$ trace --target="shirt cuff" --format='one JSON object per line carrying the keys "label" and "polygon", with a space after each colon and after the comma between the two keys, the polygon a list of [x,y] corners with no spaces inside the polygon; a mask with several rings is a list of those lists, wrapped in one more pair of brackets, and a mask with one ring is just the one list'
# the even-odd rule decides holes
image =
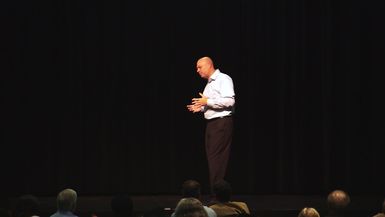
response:
{"label": "shirt cuff", "polygon": [[212,99],[207,99],[207,106],[212,107],[213,104]]}

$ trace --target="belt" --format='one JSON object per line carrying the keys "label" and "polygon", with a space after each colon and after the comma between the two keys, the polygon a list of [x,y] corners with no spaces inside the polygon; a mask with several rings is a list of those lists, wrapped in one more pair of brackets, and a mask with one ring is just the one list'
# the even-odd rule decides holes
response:
{"label": "belt", "polygon": [[213,121],[219,119],[225,118],[232,117],[232,115],[227,115],[225,116],[217,117],[210,119],[206,120],[209,121]]}

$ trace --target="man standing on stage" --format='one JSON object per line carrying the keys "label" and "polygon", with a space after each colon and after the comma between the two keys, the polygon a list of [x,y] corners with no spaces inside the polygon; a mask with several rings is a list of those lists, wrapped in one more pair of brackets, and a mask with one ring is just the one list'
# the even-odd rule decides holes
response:
{"label": "man standing on stage", "polygon": [[231,148],[233,125],[233,121],[232,116],[234,111],[235,95],[231,77],[219,71],[219,69],[215,69],[213,61],[208,57],[203,57],[198,60],[196,65],[197,71],[201,77],[208,80],[208,81],[203,93],[199,93],[200,98],[193,98],[191,104],[187,106],[188,110],[194,113],[199,112],[204,112],[204,116],[207,121],[205,136],[205,143],[207,159],[208,160],[210,184],[211,189],[216,182],[224,179],[225,175]]}

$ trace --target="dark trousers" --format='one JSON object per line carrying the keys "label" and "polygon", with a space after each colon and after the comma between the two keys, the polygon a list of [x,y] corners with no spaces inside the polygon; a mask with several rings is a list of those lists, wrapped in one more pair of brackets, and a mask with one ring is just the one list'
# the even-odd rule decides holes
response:
{"label": "dark trousers", "polygon": [[206,152],[208,163],[209,171],[210,185],[211,191],[214,184],[218,181],[224,179],[226,172],[227,167],[230,154],[233,130],[233,120],[231,116],[229,117],[225,117],[212,120],[208,120],[206,128],[205,140]]}

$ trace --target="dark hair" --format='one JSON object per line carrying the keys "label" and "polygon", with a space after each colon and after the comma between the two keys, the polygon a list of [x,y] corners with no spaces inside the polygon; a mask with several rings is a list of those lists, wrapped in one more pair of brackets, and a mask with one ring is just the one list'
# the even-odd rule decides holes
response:
{"label": "dark hair", "polygon": [[222,202],[226,202],[230,201],[231,196],[232,192],[232,189],[230,184],[224,180],[221,180],[214,184],[213,189],[213,191],[218,201]]}
{"label": "dark hair", "polygon": [[192,197],[200,199],[199,198],[201,193],[200,190],[201,188],[200,183],[194,180],[186,180],[182,185],[182,197],[186,198],[188,197]]}
{"label": "dark hair", "polygon": [[35,215],[39,215],[39,211],[40,203],[37,197],[36,197],[32,195],[23,195],[17,199],[13,212],[13,216],[16,217],[29,217]]}

